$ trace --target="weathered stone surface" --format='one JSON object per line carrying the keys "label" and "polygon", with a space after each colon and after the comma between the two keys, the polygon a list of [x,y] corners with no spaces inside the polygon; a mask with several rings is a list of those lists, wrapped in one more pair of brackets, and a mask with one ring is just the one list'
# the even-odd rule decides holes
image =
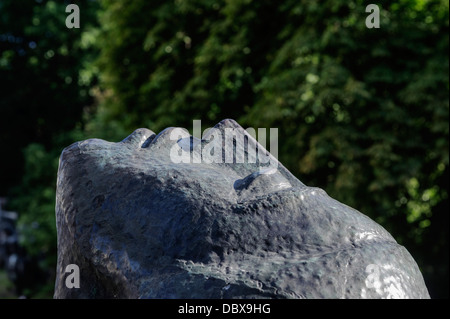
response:
{"label": "weathered stone surface", "polygon": [[[190,139],[170,140],[171,127],[156,135],[148,129],[138,129],[122,142],[114,143],[93,139],[76,143],[66,148],[61,155],[58,175],[56,212],[58,236],[58,261],[54,298],[391,298],[430,298],[417,264],[405,248],[399,245],[387,231],[363,214],[329,197],[322,189],[305,186],[279,163],[277,170],[259,170],[259,162],[253,163],[249,157],[246,163],[172,163],[169,153],[173,147],[186,147]],[[67,289],[65,267],[70,264],[78,264],[80,271],[80,288]],[[235,128],[242,134],[247,134],[234,120],[225,120],[217,124],[216,129]],[[199,149],[208,143],[195,141],[194,157],[201,158]],[[250,137],[250,143],[257,143]]]}

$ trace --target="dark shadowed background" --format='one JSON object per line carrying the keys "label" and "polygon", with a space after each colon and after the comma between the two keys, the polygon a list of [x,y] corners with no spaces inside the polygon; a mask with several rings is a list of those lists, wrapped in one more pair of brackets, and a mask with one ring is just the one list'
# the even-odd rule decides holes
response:
{"label": "dark shadowed background", "polygon": [[[3,209],[19,213],[13,230],[4,231],[3,249],[8,245],[9,252],[0,249],[0,298],[52,298],[56,260],[55,189],[59,155],[63,148],[76,141],[92,137],[120,141],[137,128],[146,127],[156,132],[168,126],[180,126],[191,130],[193,119],[200,119],[205,129],[225,118],[234,118],[244,127],[279,128],[279,160],[306,185],[324,188],[332,197],[361,211],[385,227],[415,258],[423,274],[432,298],[449,298],[449,206],[448,202],[449,158],[449,4],[447,0],[410,0],[384,1],[340,0],[326,1],[286,0],[281,1],[251,0],[83,0],[61,1],[39,0],[0,0],[0,196],[9,199]],[[380,6],[380,28],[367,29],[365,8],[370,2]],[[80,8],[80,29],[67,29],[65,8],[72,2]]]}

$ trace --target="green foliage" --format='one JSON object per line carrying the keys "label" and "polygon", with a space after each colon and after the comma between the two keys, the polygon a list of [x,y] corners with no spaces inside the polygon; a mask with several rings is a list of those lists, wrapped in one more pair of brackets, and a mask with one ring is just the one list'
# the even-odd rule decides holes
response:
{"label": "green foliage", "polygon": [[56,256],[56,243],[55,214],[49,214],[50,211],[54,211],[55,205],[55,191],[54,186],[56,179],[56,173],[58,166],[58,154],[53,154],[45,151],[44,147],[40,144],[31,144],[26,147],[24,152],[25,164],[24,177],[20,186],[20,192],[12,201],[11,205],[19,212],[24,212],[20,217],[20,223],[21,227],[19,229],[21,237],[20,243],[25,247],[30,254],[36,255],[42,253],[53,256]]}
{"label": "green foliage", "polygon": [[[88,110],[93,101],[91,89],[96,80],[87,65],[95,52],[86,46],[86,39],[82,39],[80,30],[66,28],[65,24],[67,3],[48,0],[26,1],[2,0],[0,6],[0,144],[2,148],[0,170],[0,194],[10,196],[9,209],[19,212],[18,228],[20,232],[20,242],[31,256],[45,256],[38,266],[52,274],[56,265],[55,185],[59,154],[64,147],[81,137],[80,133],[83,111]],[[98,5],[96,1],[83,0],[76,3],[90,10],[82,10],[81,17],[86,33],[97,19],[95,15]],[[46,287],[30,287],[26,292],[28,296],[42,296],[51,297],[54,284],[53,276]]]}
{"label": "green foliage", "polygon": [[[84,107],[93,103],[89,93],[90,83],[82,82],[79,73],[92,52],[81,47],[79,30],[75,29],[70,30],[65,27],[65,2],[48,0],[28,1],[2,0],[0,6],[0,86],[2,91],[0,101],[0,142],[3,150],[8,156],[2,159],[0,193],[4,194],[10,185],[19,182],[24,163],[21,150],[30,143],[40,143],[48,149],[52,148],[54,136],[74,129],[81,118]],[[83,10],[81,15],[85,28],[89,29],[89,21],[95,20],[95,10]],[[96,8],[96,2],[85,0],[76,2],[82,6]]]}
{"label": "green foliage", "polygon": [[14,286],[12,282],[9,279],[6,272],[2,270],[0,270],[0,299],[13,299],[17,298],[17,297],[14,292]]}

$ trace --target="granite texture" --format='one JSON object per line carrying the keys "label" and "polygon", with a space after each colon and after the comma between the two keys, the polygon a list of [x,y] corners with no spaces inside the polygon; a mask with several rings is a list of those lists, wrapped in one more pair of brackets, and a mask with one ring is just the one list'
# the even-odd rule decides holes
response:
{"label": "granite texture", "polygon": [[[62,152],[58,174],[56,208],[58,243],[58,258],[54,298],[430,298],[418,265],[405,248],[397,243],[385,229],[363,214],[329,197],[322,189],[306,186],[295,177],[279,162],[277,169],[268,168],[249,153],[244,163],[172,163],[170,151],[193,146],[192,157],[202,159],[201,149],[211,142],[207,134],[201,142],[192,138],[170,139],[173,128],[168,128],[157,135],[148,129],[139,129],[121,142],[115,143],[94,139],[74,143]],[[76,263],[80,270],[80,288],[66,288],[65,266]],[[250,144],[263,148],[234,121],[227,118],[214,127],[221,132],[229,127],[246,136]],[[242,141],[236,138],[235,144],[237,152]]]}

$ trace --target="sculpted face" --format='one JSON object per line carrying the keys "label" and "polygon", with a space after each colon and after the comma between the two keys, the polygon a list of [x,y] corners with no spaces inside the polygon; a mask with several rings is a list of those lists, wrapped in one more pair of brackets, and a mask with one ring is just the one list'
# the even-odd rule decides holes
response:
{"label": "sculpted face", "polygon": [[[93,139],[76,143],[65,149],[61,155],[57,186],[58,267],[55,288],[56,298],[348,298],[429,298],[428,293],[417,265],[405,248],[397,244],[391,235],[365,215],[329,197],[322,189],[305,186],[233,120],[224,120],[200,140],[181,134],[179,130],[169,128],[157,135],[146,128],[137,130],[122,142],[114,143]],[[81,272],[80,288],[70,289],[65,284],[65,267],[75,263]],[[233,129],[235,135],[230,148],[225,136],[226,128]]]}

